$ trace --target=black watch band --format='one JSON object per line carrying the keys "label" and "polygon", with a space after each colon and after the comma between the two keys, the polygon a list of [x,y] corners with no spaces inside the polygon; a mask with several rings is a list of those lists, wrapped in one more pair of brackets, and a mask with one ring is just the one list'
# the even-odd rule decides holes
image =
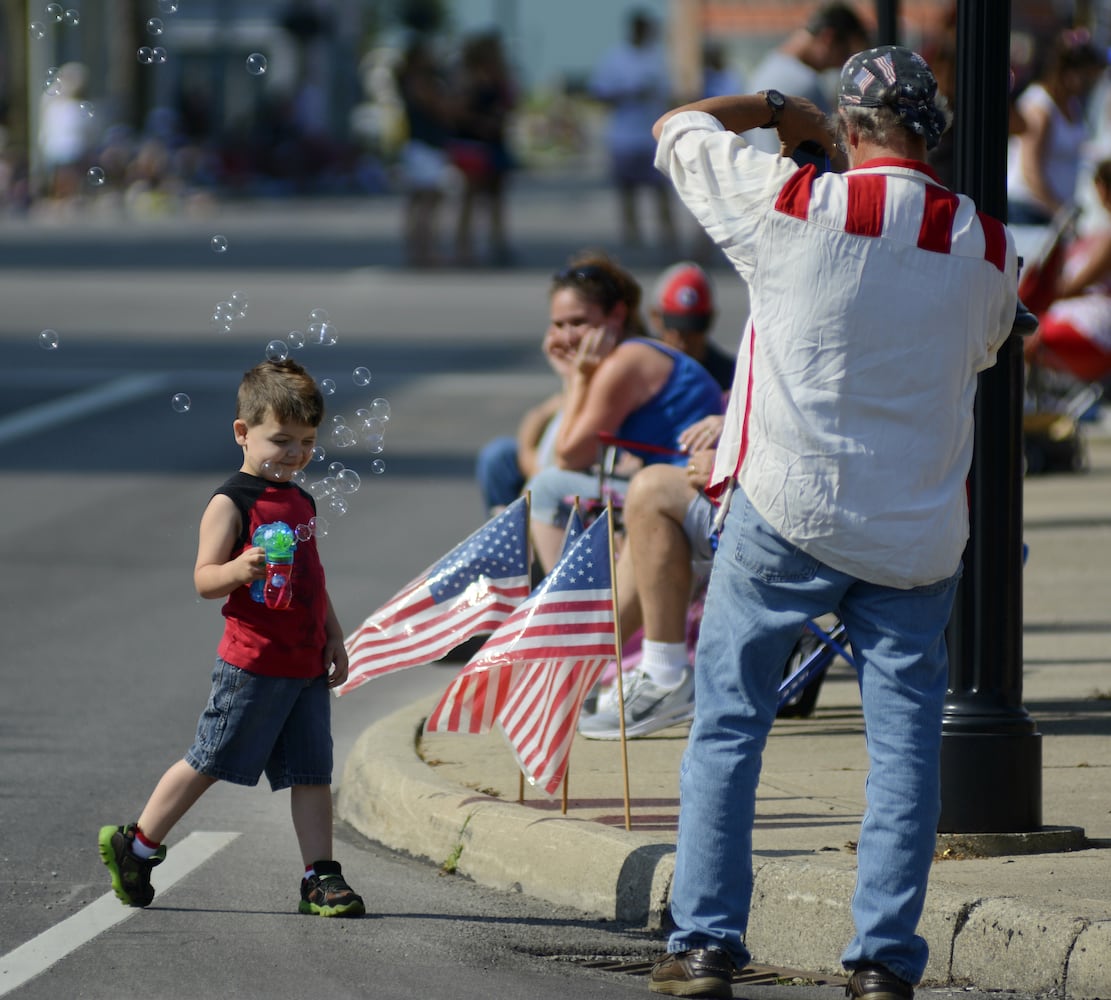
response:
{"label": "black watch band", "polygon": [[786,100],[783,94],[777,90],[773,89],[770,89],[759,92],[764,98],[771,112],[771,116],[768,122],[759,127],[763,129],[769,129],[777,127],[786,105]]}

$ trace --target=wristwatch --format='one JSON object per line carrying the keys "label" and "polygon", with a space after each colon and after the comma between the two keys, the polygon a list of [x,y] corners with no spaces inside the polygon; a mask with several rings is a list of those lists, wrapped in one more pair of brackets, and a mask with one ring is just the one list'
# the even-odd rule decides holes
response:
{"label": "wristwatch", "polygon": [[786,106],[786,100],[783,94],[777,90],[773,89],[769,89],[759,92],[764,98],[771,112],[771,117],[768,122],[759,127],[766,129],[775,128],[779,124],[780,118]]}

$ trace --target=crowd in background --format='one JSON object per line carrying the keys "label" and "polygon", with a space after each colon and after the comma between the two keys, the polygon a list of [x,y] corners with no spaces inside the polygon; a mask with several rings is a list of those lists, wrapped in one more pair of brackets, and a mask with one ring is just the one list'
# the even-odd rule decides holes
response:
{"label": "crowd in background", "polygon": [[[41,95],[36,140],[39,175],[29,176],[25,152],[12,147],[0,126],[0,207],[10,215],[40,208],[62,214],[94,203],[119,205],[130,216],[151,217],[205,208],[221,197],[400,193],[406,200],[405,254],[410,264],[506,265],[514,258],[505,198],[514,170],[529,168],[555,149],[570,169],[598,171],[606,156],[616,198],[615,239],[628,246],[653,239],[670,254],[699,251],[678,245],[668,191],[654,174],[649,141],[637,146],[638,124],[674,101],[765,84],[762,66],[789,57],[812,74],[814,86],[828,85],[839,61],[794,50],[817,37],[798,28],[754,66],[741,65],[728,39],[706,39],[702,95],[681,92],[670,72],[663,26],[646,11],[630,7],[623,16],[625,37],[613,45],[588,78],[538,96],[524,91],[505,42],[496,27],[457,38],[446,31],[414,32],[401,44],[369,50],[351,77],[359,83],[348,128],[338,135],[321,103],[330,99],[311,78],[300,79],[290,92],[268,91],[248,119],[226,128],[215,121],[207,96],[187,86],[147,112],[138,128],[102,117],[85,67],[74,61],[51,70]],[[1012,222],[1042,221],[1064,202],[1075,200],[1088,210],[1081,228],[1098,224],[1104,212],[1089,180],[1098,161],[1111,151],[1111,117],[1105,53],[1081,27],[1063,23],[1058,33],[1026,33],[1018,25],[1012,39],[1013,97],[1010,178]],[[955,16],[951,16],[919,45],[937,71],[941,90],[952,102],[955,83]],[[950,181],[951,134],[930,157],[942,181]],[[646,229],[637,218],[636,197],[650,197],[656,224]]]}

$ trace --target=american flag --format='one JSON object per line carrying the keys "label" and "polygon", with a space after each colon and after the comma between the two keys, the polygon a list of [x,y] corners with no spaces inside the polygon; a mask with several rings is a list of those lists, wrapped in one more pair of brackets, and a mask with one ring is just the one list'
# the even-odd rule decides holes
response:
{"label": "american flag", "polygon": [[538,785],[551,795],[561,783],[583,700],[609,660],[615,656],[615,622],[612,581],[610,516],[608,511],[581,534],[569,540],[563,556],[543,582],[505,621],[457,676],[426,721],[426,731],[483,733],[498,722],[530,783]]}
{"label": "american flag", "polygon": [[344,695],[374,677],[436,660],[473,635],[494,631],[529,594],[528,501],[522,497],[462,542],[393,597],[345,640],[349,659],[349,677],[335,692]]}

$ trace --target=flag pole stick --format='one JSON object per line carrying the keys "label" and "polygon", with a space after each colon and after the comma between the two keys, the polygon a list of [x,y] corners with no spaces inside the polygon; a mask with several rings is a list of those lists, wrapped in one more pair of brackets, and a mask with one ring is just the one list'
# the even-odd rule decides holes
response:
{"label": "flag pole stick", "polygon": [[[527,549],[526,554],[526,565],[530,580],[530,591],[533,559],[533,554],[531,534],[531,491],[526,490],[524,494],[526,506],[526,514],[525,521],[526,529],[525,533]],[[523,771],[518,770],[518,793],[517,800],[518,804],[523,804],[525,792],[525,776]]]}
{"label": "flag pole stick", "polygon": [[562,815],[567,815],[568,809],[569,774],[569,762],[565,771],[562,784],[562,806],[561,811]]}
{"label": "flag pole stick", "polygon": [[626,831],[631,831],[631,811],[627,743],[624,712],[623,670],[621,652],[622,648],[619,621],[614,548],[613,541],[613,505],[611,497],[607,502],[607,515],[609,534],[609,553],[612,602],[615,630],[615,653],[619,724],[623,779],[625,825]]}

